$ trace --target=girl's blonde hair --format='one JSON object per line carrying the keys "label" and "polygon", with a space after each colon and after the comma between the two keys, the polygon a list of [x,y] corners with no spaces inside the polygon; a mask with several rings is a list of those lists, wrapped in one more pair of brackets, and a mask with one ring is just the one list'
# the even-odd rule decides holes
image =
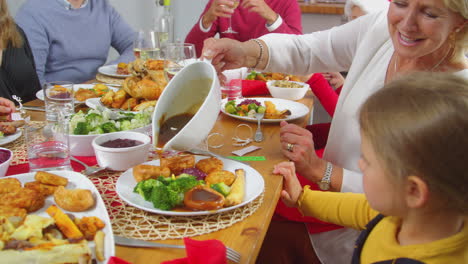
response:
{"label": "girl's blonde hair", "polygon": [[1,27],[0,34],[0,49],[4,49],[11,43],[12,47],[18,48],[22,46],[23,42],[22,38],[13,19],[9,13],[7,5],[5,0],[0,0],[0,29]]}
{"label": "girl's blonde hair", "polygon": [[435,200],[439,200],[441,205],[463,214],[468,215],[468,80],[446,73],[414,73],[392,82],[368,98],[361,108],[359,119],[362,135],[368,139],[376,154],[383,165],[386,174],[395,179],[397,184],[403,182],[407,176],[414,175],[421,177],[428,185],[431,195]]}

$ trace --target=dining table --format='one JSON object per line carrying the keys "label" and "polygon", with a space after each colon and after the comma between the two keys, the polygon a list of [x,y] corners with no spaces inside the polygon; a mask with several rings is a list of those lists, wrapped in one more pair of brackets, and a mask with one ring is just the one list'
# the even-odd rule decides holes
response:
{"label": "dining table", "polygon": [[[260,173],[265,183],[263,194],[255,200],[256,207],[252,209],[248,216],[213,231],[208,230],[203,234],[190,237],[196,240],[206,240],[213,239],[220,240],[224,245],[233,249],[241,254],[241,263],[255,263],[279,199],[282,188],[283,180],[282,176],[273,173],[273,166],[288,159],[281,153],[280,136],[280,126],[279,122],[271,123],[262,123],[261,127],[264,135],[263,141],[250,143],[246,146],[235,146],[232,139],[235,135],[237,127],[241,124],[246,124],[251,127],[254,134],[257,127],[257,122],[248,122],[234,118],[220,112],[211,133],[217,133],[222,136],[223,145],[218,148],[209,148],[210,151],[222,156],[236,156],[231,152],[253,145],[261,148],[243,156],[246,163]],[[164,261],[185,257],[186,253],[183,249],[163,248],[138,248],[115,245],[115,256],[128,262],[136,264],[141,263],[160,263]],[[298,119],[289,121],[300,126],[308,125],[312,111],[315,98],[310,89],[303,98],[297,101],[308,107],[311,111],[306,115]],[[26,114],[34,121],[41,121],[45,119],[44,111],[27,111]],[[172,244],[184,244],[183,238],[174,239],[169,237],[168,239],[158,239],[153,242]],[[43,101],[37,99],[24,104],[28,106],[44,106]],[[107,208],[110,215],[112,220],[112,208]],[[93,177],[101,177],[100,172]],[[118,231],[114,225],[114,234]],[[256,96],[260,97],[270,97],[268,96]]]}

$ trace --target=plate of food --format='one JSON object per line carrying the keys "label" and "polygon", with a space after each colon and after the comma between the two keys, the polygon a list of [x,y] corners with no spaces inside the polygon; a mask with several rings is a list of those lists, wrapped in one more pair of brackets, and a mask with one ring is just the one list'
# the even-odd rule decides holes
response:
{"label": "plate of food", "polygon": [[224,212],[246,205],[263,193],[264,189],[264,180],[260,173],[248,165],[229,159],[187,154],[179,154],[174,156],[151,161],[138,165],[124,172],[116,182],[116,191],[120,198],[130,205],[146,211],[165,215],[184,216],[206,215]]}
{"label": "plate of food", "polygon": [[3,234],[2,241],[6,245],[13,240],[24,240],[22,250],[9,249],[0,251],[0,257],[4,263],[77,263],[81,260],[89,264],[93,258],[102,264],[107,263],[110,257],[115,255],[114,240],[111,224],[104,202],[93,183],[85,176],[79,173],[71,171],[51,171],[20,174],[0,179],[0,218],[5,217],[5,221],[13,221],[13,228],[8,235]]}
{"label": "plate of food", "polygon": [[0,146],[2,146],[12,142],[16,140],[21,137],[22,133],[21,129],[17,129],[15,133],[8,135],[0,135]]}
{"label": "plate of food", "polygon": [[10,143],[21,137],[22,133],[22,130],[18,128],[24,125],[25,121],[20,117],[19,113],[13,113],[11,117],[14,120],[10,120],[0,121],[0,146]]}
{"label": "plate of food", "polygon": [[289,121],[304,117],[311,111],[306,105],[293,101],[277,98],[262,98],[258,97],[256,98],[245,98],[228,101],[226,98],[221,101],[221,111],[228,116],[245,121],[253,122],[257,122],[255,115],[256,112],[264,112],[265,114],[261,122],[264,123],[273,123],[283,121],[281,120]]}
{"label": "plate of food", "polygon": [[[114,91],[118,91],[119,89],[115,87],[104,84],[99,83],[97,84],[77,84],[73,85],[74,92],[75,104],[83,103],[84,102],[89,98],[98,98],[102,96],[110,90]],[[44,99],[44,95],[43,90],[39,90],[36,94],[37,98],[43,101]]]}
{"label": "plate of food", "polygon": [[98,72],[104,75],[117,78],[124,78],[129,77],[132,75],[128,72],[127,65],[128,64],[122,63],[118,63],[120,64],[110,65],[105,65],[98,68]]}

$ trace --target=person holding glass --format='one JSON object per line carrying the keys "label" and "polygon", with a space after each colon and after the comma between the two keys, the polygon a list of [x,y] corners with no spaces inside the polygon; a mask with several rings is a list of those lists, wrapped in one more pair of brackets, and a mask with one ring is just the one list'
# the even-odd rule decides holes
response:
{"label": "person holding glass", "polygon": [[[337,104],[323,158],[318,157],[315,152],[311,132],[296,125],[282,121],[280,134],[281,150],[286,158],[294,162],[298,173],[303,177],[304,183],[316,186],[323,190],[347,192],[362,192],[362,174],[357,164],[360,157],[360,146],[359,125],[357,121],[357,111],[366,98],[395,78],[416,71],[439,72],[450,72],[468,79],[468,61],[465,56],[468,48],[468,5],[466,0],[393,0],[388,10],[362,16],[344,25],[327,30],[299,36],[283,34],[269,34],[258,39],[242,42],[230,39],[209,39],[204,42],[203,56],[210,59],[219,72],[229,69],[243,67],[254,67],[260,70],[305,75],[315,72],[348,70],[348,74]],[[350,229],[340,229],[311,235],[312,244],[321,263],[349,263],[358,232]]]}
{"label": "person holding glass", "polygon": [[221,38],[225,37],[243,41],[258,37],[268,33],[302,34],[301,13],[297,0],[210,0],[207,4],[199,19],[186,37],[185,42],[194,44],[197,52],[197,56],[201,56],[201,51],[203,47],[203,41],[208,38],[214,37],[218,32]]}
{"label": "person holding glass", "polygon": [[114,47],[121,56],[110,64],[134,60],[132,44],[135,37],[135,32],[123,19],[107,0],[27,0],[21,7],[16,16],[16,21],[24,30],[30,42],[37,68],[37,74],[42,84],[49,81],[68,81],[79,83],[94,79],[98,68],[106,62],[110,47]]}

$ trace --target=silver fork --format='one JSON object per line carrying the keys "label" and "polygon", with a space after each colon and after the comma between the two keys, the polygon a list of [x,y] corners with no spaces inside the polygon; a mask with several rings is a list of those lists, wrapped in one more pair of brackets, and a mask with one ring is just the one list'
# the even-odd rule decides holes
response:
{"label": "silver fork", "polygon": [[[119,236],[114,236],[115,243],[119,245],[122,245],[132,247],[136,247],[157,248],[163,248],[161,247],[170,248],[174,248],[183,249],[186,247],[183,245],[179,245],[167,244],[150,242],[142,240],[134,239],[127,238]],[[226,247],[226,254],[228,259],[234,262],[238,263],[240,262],[241,254],[236,251],[228,247]]]}
{"label": "silver fork", "polygon": [[99,167],[98,166],[98,165],[93,166],[89,166],[83,162],[77,159],[72,156],[70,156],[70,159],[84,166],[86,168],[80,172],[85,175],[91,175],[98,172],[103,170],[107,168]]}
{"label": "silver fork", "polygon": [[255,113],[255,116],[258,122],[257,129],[254,137],[254,141],[257,142],[261,142],[263,139],[263,134],[261,130],[261,122],[264,116],[264,113]]}

